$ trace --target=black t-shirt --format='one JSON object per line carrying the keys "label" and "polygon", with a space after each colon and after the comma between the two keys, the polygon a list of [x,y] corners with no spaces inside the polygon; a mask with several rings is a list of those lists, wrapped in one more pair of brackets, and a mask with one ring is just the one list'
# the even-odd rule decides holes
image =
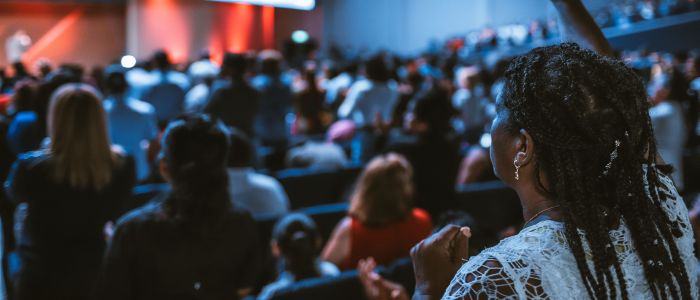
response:
{"label": "black t-shirt", "polygon": [[163,201],[154,201],[128,214],[120,220],[114,236],[105,256],[103,280],[101,280],[100,299],[236,299],[238,290],[254,286],[261,265],[261,255],[255,223],[249,213],[232,209],[223,213],[217,219],[195,229],[185,223],[169,218],[164,210]]}
{"label": "black t-shirt", "polygon": [[106,245],[103,230],[106,222],[117,219],[125,210],[135,181],[135,172],[133,159],[126,157],[116,159],[111,182],[99,192],[89,189],[76,189],[65,183],[58,183],[52,178],[54,161],[49,153],[36,151],[20,155],[7,180],[6,185],[8,196],[13,202],[27,202],[27,216],[23,223],[22,235],[17,242],[21,265],[18,286],[19,299],[30,299],[50,297],[54,299],[83,299],[91,290],[92,284],[99,272],[102,257]]}

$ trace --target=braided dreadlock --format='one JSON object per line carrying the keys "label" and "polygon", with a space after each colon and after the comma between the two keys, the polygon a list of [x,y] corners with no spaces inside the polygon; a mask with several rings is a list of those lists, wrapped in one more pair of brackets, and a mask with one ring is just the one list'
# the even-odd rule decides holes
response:
{"label": "braided dreadlock", "polygon": [[[628,298],[627,287],[609,232],[623,219],[628,228],[652,293],[656,299],[677,298],[690,298],[690,285],[688,275],[674,238],[681,235],[679,224],[672,223],[660,204],[670,196],[657,190],[661,183],[654,167],[656,148],[643,84],[636,74],[622,62],[602,56],[571,43],[538,48],[512,62],[506,73],[506,85],[502,96],[503,106],[510,111],[509,126],[511,130],[526,129],[536,143],[536,170],[543,173],[548,182],[547,188],[538,175],[539,187],[560,205],[565,225],[565,234],[590,298]],[[586,262],[587,252],[592,259],[593,269]],[[612,152],[617,152],[617,157],[611,160]]]}

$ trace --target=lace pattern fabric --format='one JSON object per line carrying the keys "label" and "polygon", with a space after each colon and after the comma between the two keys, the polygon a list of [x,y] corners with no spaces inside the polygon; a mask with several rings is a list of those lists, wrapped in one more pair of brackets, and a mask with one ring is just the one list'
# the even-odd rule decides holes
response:
{"label": "lace pattern fabric", "polygon": [[[563,223],[550,220],[545,220],[524,229],[518,234],[503,240],[497,245],[482,252],[465,263],[454,277],[442,299],[588,299],[589,297],[578,269],[575,259],[566,242]],[[672,196],[666,201],[662,201],[662,206],[669,216],[670,222],[678,222],[683,235],[675,240],[689,275],[692,299],[698,299],[698,280],[695,275],[698,262],[694,255],[694,239],[688,216],[688,212],[671,179],[664,175],[659,175],[661,183],[659,192]],[[627,285],[628,294],[631,299],[654,299],[645,278],[643,268],[632,243],[632,238],[626,225],[622,221],[620,227],[610,233]],[[587,261],[592,269],[592,259],[584,238],[584,249]]]}

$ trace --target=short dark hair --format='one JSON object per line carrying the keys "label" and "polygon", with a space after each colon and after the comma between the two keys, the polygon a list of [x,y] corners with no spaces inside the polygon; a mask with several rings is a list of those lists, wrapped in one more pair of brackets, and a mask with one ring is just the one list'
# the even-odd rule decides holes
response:
{"label": "short dark hair", "polygon": [[384,61],[384,57],[381,55],[376,55],[365,62],[365,72],[368,79],[379,82],[386,83],[390,78],[390,73]]}
{"label": "short dark hair", "polygon": [[247,64],[246,59],[243,55],[234,53],[226,53],[223,58],[222,69],[221,68],[222,75],[228,76],[241,77],[245,73]]}

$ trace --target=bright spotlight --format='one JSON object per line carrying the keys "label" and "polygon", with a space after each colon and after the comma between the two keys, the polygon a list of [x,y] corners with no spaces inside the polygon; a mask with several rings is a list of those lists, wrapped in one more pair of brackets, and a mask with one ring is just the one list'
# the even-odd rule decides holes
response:
{"label": "bright spotlight", "polygon": [[293,32],[291,37],[293,42],[300,44],[305,43],[309,40],[309,35],[306,31],[302,30],[297,30]]}
{"label": "bright spotlight", "polygon": [[480,141],[480,145],[484,148],[488,148],[491,146],[492,142],[491,136],[489,133],[485,133],[481,136]]}
{"label": "bright spotlight", "polygon": [[134,56],[130,55],[126,55],[121,58],[121,63],[122,67],[127,68],[131,68],[135,66],[136,64],[136,59]]}

